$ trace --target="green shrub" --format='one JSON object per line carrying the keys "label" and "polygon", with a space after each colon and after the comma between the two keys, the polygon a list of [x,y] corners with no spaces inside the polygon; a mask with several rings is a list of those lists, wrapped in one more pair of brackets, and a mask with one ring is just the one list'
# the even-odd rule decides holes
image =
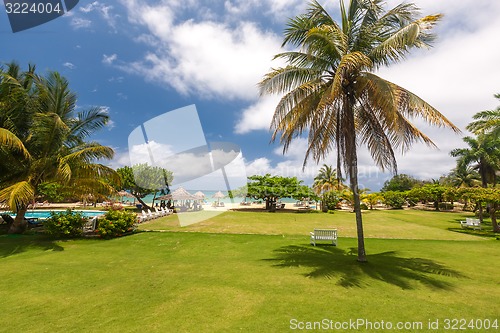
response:
{"label": "green shrub", "polygon": [[384,192],[383,195],[384,201],[387,206],[389,206],[394,209],[402,209],[403,206],[406,202],[405,196],[402,192],[388,191],[389,192]]}
{"label": "green shrub", "polygon": [[330,214],[334,214],[335,212],[335,210],[328,210],[327,212]]}
{"label": "green shrub", "polygon": [[80,213],[75,212],[68,210],[64,212],[52,212],[50,217],[43,222],[44,229],[47,234],[58,236],[69,237],[76,237],[81,236],[83,231],[82,227],[88,220]]}
{"label": "green shrub", "polygon": [[125,211],[115,210],[110,210],[105,214],[104,218],[98,219],[98,226],[96,230],[99,235],[103,238],[111,238],[123,235],[125,233],[133,231],[136,218],[136,214]]}
{"label": "green shrub", "polygon": [[363,203],[361,203],[360,206],[361,210],[368,210],[368,208],[367,204]]}

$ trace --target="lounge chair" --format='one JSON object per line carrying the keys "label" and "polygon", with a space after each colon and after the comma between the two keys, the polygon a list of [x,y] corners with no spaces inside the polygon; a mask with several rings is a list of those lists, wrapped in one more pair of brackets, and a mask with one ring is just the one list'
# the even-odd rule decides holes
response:
{"label": "lounge chair", "polygon": [[157,216],[160,217],[165,216],[166,214],[165,212],[161,210],[156,207],[154,207],[155,211]]}
{"label": "lounge chair", "polygon": [[148,216],[150,216],[150,219],[154,219],[158,217],[158,215],[154,213],[149,209],[147,211]]}
{"label": "lounge chair", "polygon": [[83,226],[83,232],[92,232],[96,229],[97,223],[97,217],[92,217],[94,218],[90,218]]}

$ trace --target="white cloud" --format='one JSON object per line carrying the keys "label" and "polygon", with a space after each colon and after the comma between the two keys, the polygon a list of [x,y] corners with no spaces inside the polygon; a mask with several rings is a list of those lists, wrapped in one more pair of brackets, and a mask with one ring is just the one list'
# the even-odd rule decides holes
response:
{"label": "white cloud", "polygon": [[[142,34],[137,38],[153,48],[144,55],[143,59],[120,66],[123,70],[135,73],[162,84],[172,87],[181,94],[201,96],[207,98],[215,98],[255,100],[257,96],[257,84],[261,79],[263,74],[270,69],[272,56],[279,51],[280,38],[272,32],[263,30],[257,23],[245,20],[230,22],[223,20],[190,19],[186,20],[179,19],[184,9],[195,7],[163,4],[152,6],[140,1],[128,0],[127,5],[130,21],[146,28],[150,34]],[[197,7],[198,15],[205,8],[202,4]]]}
{"label": "white cloud", "polygon": [[272,118],[272,116],[280,98],[279,96],[271,95],[261,97],[255,104],[248,107],[242,111],[242,116],[238,121],[235,127],[235,132],[239,134],[245,134],[255,130],[269,130]]}
{"label": "white cloud", "polygon": [[[85,15],[87,15],[93,12],[97,12],[106,22],[109,26],[115,29],[116,25],[116,19],[120,16],[112,14],[113,6],[106,5],[97,1],[93,2],[88,4],[84,6],[79,7],[79,11]],[[89,26],[84,26],[87,27]]]}
{"label": "white cloud", "polygon": [[[272,97],[257,98],[257,83],[270,68],[272,56],[280,51],[281,32],[273,32],[265,29],[277,22],[281,25],[287,18],[303,12],[305,1],[267,0],[227,0],[223,3],[225,11],[216,12],[209,7],[214,4],[209,1],[161,1],[153,5],[142,0],[122,0],[127,9],[129,23],[139,27],[135,40],[148,48],[143,58],[130,63],[120,62],[110,58],[110,63],[125,71],[141,75],[147,79],[173,88],[179,93],[198,97],[246,100],[250,105],[243,111],[234,128],[236,133],[243,134],[259,130],[268,130],[277,99]],[[500,28],[500,1],[454,0],[416,0],[423,14],[442,12],[446,15],[437,27],[438,38],[433,49],[413,52],[406,61],[380,70],[379,75],[414,92],[434,106],[463,130],[475,112],[496,107],[497,101],[491,96],[499,92],[498,81],[500,70],[498,63],[499,44],[495,42]],[[421,178],[437,178],[454,166],[454,159],[447,154],[452,149],[463,145],[461,137],[448,130],[424,128],[424,132],[429,134],[441,150],[432,150],[422,145],[417,145],[403,156],[398,156],[399,172],[411,174]],[[280,163],[273,162],[269,156],[246,162],[249,173],[267,172],[299,175],[302,169],[303,145],[299,143],[291,146],[297,147],[296,155],[292,152]],[[366,184],[376,184],[391,175],[378,173],[367,151],[360,150],[360,171]],[[333,15],[338,14],[338,5],[327,4]],[[388,0],[390,7],[399,4],[400,0]],[[266,26],[256,21],[255,13]],[[331,165],[335,162],[335,158],[327,159]],[[306,177],[311,180],[311,170]]]}
{"label": "white cloud", "polygon": [[71,70],[75,69],[76,67],[73,63],[69,62],[66,62],[62,65],[65,67]]}
{"label": "white cloud", "polygon": [[77,17],[73,17],[71,21],[71,26],[76,29],[87,28],[91,26],[92,22],[90,20]]}
{"label": "white cloud", "polygon": [[103,54],[102,62],[105,64],[110,65],[112,65],[114,61],[118,58],[117,54],[113,54],[108,56],[109,55]]}

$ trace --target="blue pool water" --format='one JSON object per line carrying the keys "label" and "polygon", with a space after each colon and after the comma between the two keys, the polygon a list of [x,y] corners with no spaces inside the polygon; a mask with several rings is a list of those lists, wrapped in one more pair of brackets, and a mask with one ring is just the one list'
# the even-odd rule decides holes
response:
{"label": "blue pool water", "polygon": [[[33,210],[35,211],[30,211],[26,212],[25,217],[26,218],[30,218],[45,219],[50,217],[51,216],[51,212],[63,212],[66,210]],[[82,214],[85,217],[89,217],[100,216],[106,214],[106,212],[102,211],[89,211],[91,210],[77,211],[76,210],[73,212],[78,212]],[[14,214],[9,214],[14,217],[16,215]]]}

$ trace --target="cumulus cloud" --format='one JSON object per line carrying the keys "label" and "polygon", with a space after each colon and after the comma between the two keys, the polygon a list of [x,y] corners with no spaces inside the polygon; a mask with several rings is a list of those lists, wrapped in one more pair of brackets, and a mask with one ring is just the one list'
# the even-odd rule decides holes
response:
{"label": "cumulus cloud", "polygon": [[238,121],[235,127],[235,132],[239,134],[245,134],[257,130],[269,130],[272,118],[272,116],[280,98],[279,96],[271,95],[260,97],[256,103],[251,105],[243,110],[241,118]]}
{"label": "cumulus cloud", "polygon": [[[263,30],[257,22],[239,19],[238,22],[228,22],[223,19],[217,20],[203,19],[200,8],[191,20],[180,19],[188,4],[183,7],[175,4],[168,4],[149,5],[141,1],[130,0],[126,2],[130,21],[147,29],[149,34],[138,36],[139,40],[146,41],[148,46],[155,45],[142,58],[132,63],[122,64],[121,69],[141,75],[149,79],[173,88],[181,94],[201,96],[207,98],[215,98],[253,100],[257,98],[257,84],[263,74],[270,69],[272,56],[279,51],[280,39],[274,32]],[[202,4],[196,8],[209,7]]]}

